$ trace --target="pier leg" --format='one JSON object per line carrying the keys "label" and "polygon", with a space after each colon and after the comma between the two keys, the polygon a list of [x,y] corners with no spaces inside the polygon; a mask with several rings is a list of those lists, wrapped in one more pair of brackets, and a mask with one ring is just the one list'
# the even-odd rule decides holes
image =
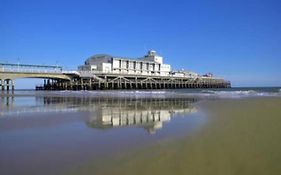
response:
{"label": "pier leg", "polygon": [[63,90],[67,90],[67,85],[69,84],[65,81],[64,80],[63,86]]}
{"label": "pier leg", "polygon": [[73,90],[73,83],[71,79],[70,82],[70,90]]}
{"label": "pier leg", "polygon": [[135,89],[138,89],[138,86],[137,77],[135,77]]}
{"label": "pier leg", "polygon": [[1,88],[3,92],[5,89],[4,84],[4,80],[1,80]]}
{"label": "pier leg", "polygon": [[47,81],[47,86],[45,90],[50,90],[51,82],[51,80],[49,78]]}
{"label": "pier leg", "polygon": [[81,79],[80,84],[80,89],[83,90],[84,90],[83,85],[83,79]]}
{"label": "pier leg", "polygon": [[90,78],[89,81],[89,90],[90,90],[94,89],[92,87],[92,78]]}
{"label": "pier leg", "polygon": [[10,86],[9,88],[10,84],[10,81],[8,80],[6,80],[6,90],[9,91],[10,90]]}
{"label": "pier leg", "polygon": [[121,81],[119,77],[118,82],[118,89],[120,89],[121,85]]}
{"label": "pier leg", "polygon": [[15,89],[15,84],[14,80],[11,80],[12,84],[12,91],[16,90]]}
{"label": "pier leg", "polygon": [[105,84],[105,89],[108,89],[108,83],[106,79]]}
{"label": "pier leg", "polygon": [[105,81],[105,89],[108,89],[108,85],[107,76],[104,77]]}
{"label": "pier leg", "polygon": [[98,81],[98,89],[101,89],[101,83],[102,82]]}

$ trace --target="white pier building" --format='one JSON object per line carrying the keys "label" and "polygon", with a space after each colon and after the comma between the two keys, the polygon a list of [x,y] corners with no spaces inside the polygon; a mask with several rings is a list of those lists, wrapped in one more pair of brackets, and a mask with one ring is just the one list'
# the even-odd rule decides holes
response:
{"label": "white pier building", "polygon": [[168,76],[171,72],[171,66],[168,64],[164,64],[163,61],[163,57],[160,56],[156,54],[156,51],[152,50],[150,50],[144,57],[135,59],[133,58],[117,57],[109,55],[103,54],[101,54],[95,55],[89,58],[85,61],[85,65],[79,66],[78,70],[81,71],[96,71],[105,73],[128,74],[147,75],[164,76]]}

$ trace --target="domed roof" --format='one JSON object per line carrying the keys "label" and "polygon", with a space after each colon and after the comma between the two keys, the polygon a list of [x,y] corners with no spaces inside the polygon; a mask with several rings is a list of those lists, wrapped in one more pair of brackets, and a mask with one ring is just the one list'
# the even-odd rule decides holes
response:
{"label": "domed roof", "polygon": [[106,58],[110,57],[110,58],[113,56],[106,54],[96,54],[92,56],[87,59],[87,60],[91,59],[95,59]]}
{"label": "domed roof", "polygon": [[88,58],[85,62],[85,64],[90,65],[88,64],[92,64],[90,63],[99,59],[110,59],[113,57],[111,55],[105,54],[96,54]]}

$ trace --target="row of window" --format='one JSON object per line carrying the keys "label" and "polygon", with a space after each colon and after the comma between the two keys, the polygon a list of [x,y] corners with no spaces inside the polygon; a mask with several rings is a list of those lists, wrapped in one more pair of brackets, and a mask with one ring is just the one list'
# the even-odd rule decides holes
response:
{"label": "row of window", "polygon": [[121,69],[114,69],[112,70],[116,72],[131,73],[137,73],[152,74],[159,74],[162,72],[158,71],[154,71],[140,70],[135,70],[123,69],[119,68]]}
{"label": "row of window", "polygon": [[119,60],[119,68],[134,69],[152,70],[160,70],[161,65],[160,64],[150,63],[139,62],[133,61],[129,61]]}

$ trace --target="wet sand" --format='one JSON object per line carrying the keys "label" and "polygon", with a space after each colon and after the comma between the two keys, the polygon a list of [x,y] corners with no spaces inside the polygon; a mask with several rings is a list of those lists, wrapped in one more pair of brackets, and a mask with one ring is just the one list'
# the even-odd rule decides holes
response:
{"label": "wet sand", "polygon": [[76,167],[81,167],[95,160],[99,161],[117,154],[121,155],[138,150],[159,141],[194,133],[204,125],[205,121],[197,111],[195,106],[196,100],[192,99],[155,99],[151,98],[145,99],[124,98],[120,99],[104,98],[36,96],[37,95],[24,96],[6,97],[1,101],[0,122],[0,174],[11,175],[21,174],[36,175],[38,174],[43,175],[56,174],[60,175]]}
{"label": "wet sand", "polygon": [[275,175],[280,174],[281,170],[280,164],[281,160],[281,98],[255,98],[251,99],[230,99],[206,101],[200,103],[199,108],[207,117],[208,123],[192,134],[186,135],[176,139],[166,140],[161,140],[149,146],[144,147],[136,151],[132,151],[122,154],[115,154],[96,160],[89,162],[78,168],[73,168],[66,172],[66,174],[123,174],[159,174],[164,175],[177,174],[199,174],[230,175],[234,174],[245,175],[253,174],[258,175]]}
{"label": "wet sand", "polygon": [[54,96],[47,93],[41,94],[31,92],[27,95],[21,92],[19,96],[1,96],[0,106],[0,174],[10,175],[25,174],[31,175],[82,174],[182,174],[211,174],[220,175],[231,174],[267,174],[271,175],[279,174],[281,169],[279,165],[281,161],[281,97],[253,97],[249,98],[236,96],[231,98],[203,98],[199,99],[182,97],[173,98],[162,95],[158,98],[150,98],[146,96],[141,98],[116,98],[77,96]]}

